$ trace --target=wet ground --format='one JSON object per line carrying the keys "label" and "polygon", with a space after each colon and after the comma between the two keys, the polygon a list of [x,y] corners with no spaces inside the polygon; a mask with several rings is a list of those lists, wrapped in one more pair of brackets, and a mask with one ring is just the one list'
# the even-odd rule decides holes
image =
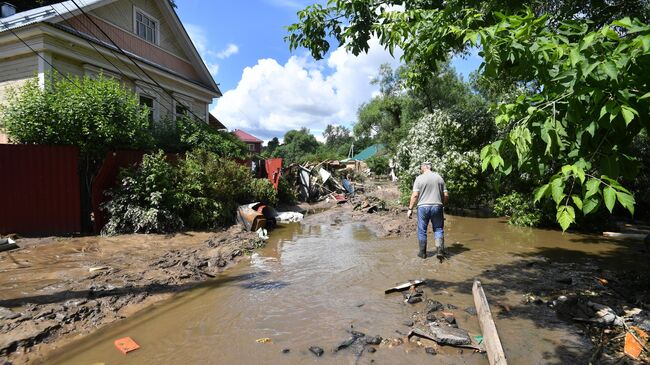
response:
{"label": "wet ground", "polygon": [[[506,354],[511,364],[546,364],[587,363],[593,352],[592,344],[579,326],[559,320],[548,304],[529,304],[531,296],[548,298],[576,286],[590,287],[594,276],[622,268],[633,270],[646,263],[648,258],[639,260],[640,246],[626,242],[558,232],[512,227],[497,219],[447,216],[445,231],[450,257],[441,263],[434,259],[423,260],[416,257],[416,241],[404,238],[381,239],[364,225],[351,219],[351,209],[340,207],[308,218],[301,224],[294,224],[274,231],[268,244],[231,269],[197,288],[177,295],[172,299],[101,330],[60,350],[44,363],[51,364],[307,364],[422,364],[434,362],[448,364],[486,364],[486,356],[451,347],[438,347],[426,341],[420,346],[416,343],[385,342],[375,347],[376,352],[351,348],[334,353],[334,348],[349,337],[351,329],[390,340],[400,338],[411,329],[403,323],[413,319],[414,312],[423,312],[424,303],[406,304],[400,293],[384,295],[384,289],[411,279],[425,279],[424,296],[448,305],[446,311],[453,312],[460,327],[475,335],[481,334],[477,319],[463,310],[473,306],[471,287],[474,278],[480,278],[487,293]],[[142,347],[126,356],[116,350],[112,341],[125,336],[131,337]],[[323,347],[325,353],[318,358],[307,349],[312,346]],[[429,355],[423,347],[434,347],[438,355]],[[271,339],[262,343],[255,341],[263,338]]]}

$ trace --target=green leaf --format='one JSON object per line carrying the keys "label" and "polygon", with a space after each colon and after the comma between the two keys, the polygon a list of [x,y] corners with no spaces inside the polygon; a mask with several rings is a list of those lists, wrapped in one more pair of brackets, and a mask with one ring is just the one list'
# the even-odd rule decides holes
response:
{"label": "green leaf", "polygon": [[586,131],[593,137],[595,136],[596,122],[592,122],[587,126]]}
{"label": "green leaf", "polygon": [[599,68],[607,75],[613,80],[617,80],[618,72],[616,66],[613,62],[609,61],[600,64]]}
{"label": "green leaf", "polygon": [[648,98],[650,98],[650,92],[647,93],[640,97],[638,97],[638,100],[642,100]]}
{"label": "green leaf", "polygon": [[587,191],[585,195],[585,199],[590,197],[598,193],[601,182],[599,180],[592,178],[591,178],[587,181],[586,185]]}
{"label": "green leaf", "polygon": [[616,195],[617,199],[621,205],[629,211],[633,216],[634,212],[635,200],[633,196],[630,194],[624,192],[618,191],[617,190]]}
{"label": "green leaf", "polygon": [[575,195],[572,195],[571,197],[574,203],[579,210],[582,210],[583,208],[583,204],[582,200],[579,196]]}
{"label": "green leaf", "polygon": [[555,202],[559,205],[562,200],[565,196],[564,191],[565,185],[563,180],[559,177],[556,177],[551,183],[551,190],[552,196]]}
{"label": "green leaf", "polygon": [[608,210],[612,213],[616,200],[616,191],[612,187],[608,186],[603,190],[605,204]]}
{"label": "green leaf", "polygon": [[600,204],[600,200],[597,196],[593,196],[583,200],[583,205],[582,210],[584,215],[587,215],[595,211],[596,211]]}
{"label": "green leaf", "polygon": [[626,125],[629,125],[632,121],[633,120],[635,115],[639,116],[638,115],[638,112],[634,109],[626,105],[622,105],[621,108],[621,112],[626,123]]}
{"label": "green leaf", "polygon": [[575,221],[575,209],[571,206],[563,206],[558,209],[556,217],[557,221],[560,225],[564,232],[572,223],[576,222]]}
{"label": "green leaf", "polygon": [[537,188],[534,193],[534,202],[536,203],[541,200],[544,196],[548,195],[550,184],[547,183]]}

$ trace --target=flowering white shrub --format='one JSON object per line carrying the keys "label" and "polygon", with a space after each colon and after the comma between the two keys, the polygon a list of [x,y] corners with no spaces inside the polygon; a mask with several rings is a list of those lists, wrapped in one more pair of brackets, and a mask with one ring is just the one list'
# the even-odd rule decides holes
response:
{"label": "flowering white shrub", "polygon": [[413,124],[406,139],[399,144],[397,149],[396,160],[400,176],[403,181],[403,193],[410,189],[409,185],[420,172],[421,163],[427,161],[431,162],[433,171],[439,172],[444,179],[453,201],[461,204],[471,202],[477,198],[480,193],[479,188],[482,178],[479,153],[483,141],[477,142],[483,132],[481,128],[486,128],[480,123],[461,123],[449,114],[437,109],[434,113],[425,115]]}

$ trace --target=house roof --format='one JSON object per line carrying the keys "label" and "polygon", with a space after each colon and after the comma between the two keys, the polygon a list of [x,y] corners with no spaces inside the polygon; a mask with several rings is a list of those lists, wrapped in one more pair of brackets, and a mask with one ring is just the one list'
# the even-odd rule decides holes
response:
{"label": "house roof", "polygon": [[[77,4],[86,12],[104,5],[107,5],[118,0],[73,0],[69,0],[62,2],[44,6],[17,13],[11,16],[0,19],[0,33],[11,29],[15,29],[38,23],[46,22],[55,24],[60,22],[67,18],[79,15],[81,12],[76,5]],[[176,35],[180,36],[185,42],[181,42],[181,46],[185,48],[194,66],[201,75],[210,85],[203,85],[220,96],[223,95],[204,62],[190,38],[186,30],[175,11],[168,1],[157,1],[170,17],[172,26],[176,28]]]}
{"label": "house roof", "polygon": [[233,132],[235,136],[239,137],[238,138],[244,142],[255,143],[263,143],[263,140],[260,139],[248,133],[238,129],[235,129]]}
{"label": "house roof", "polygon": [[209,125],[219,130],[226,129],[227,129],[225,125],[218,120],[213,114],[209,113]]}

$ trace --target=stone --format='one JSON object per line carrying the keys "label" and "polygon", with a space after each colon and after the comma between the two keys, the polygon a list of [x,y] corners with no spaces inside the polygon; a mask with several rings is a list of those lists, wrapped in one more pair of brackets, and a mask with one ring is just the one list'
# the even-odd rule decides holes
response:
{"label": "stone", "polygon": [[376,351],[377,350],[373,347],[370,347],[366,350],[370,353],[375,353]]}
{"label": "stone", "polygon": [[337,352],[346,348],[352,345],[356,341],[358,337],[353,336],[353,337],[350,338],[344,341],[337,346],[334,351]]}
{"label": "stone", "polygon": [[464,310],[464,311],[471,315],[477,315],[477,312],[475,308],[473,307],[469,307]]}
{"label": "stone", "polygon": [[411,304],[415,304],[421,302],[422,302],[422,297],[418,296],[412,296],[408,298],[407,303]]}
{"label": "stone", "polygon": [[457,309],[458,307],[452,304],[447,304],[447,308],[451,310]]}
{"label": "stone", "polygon": [[436,355],[437,353],[433,347],[426,347],[425,350],[426,353],[432,355]]}
{"label": "stone", "polygon": [[377,345],[381,344],[382,340],[383,340],[381,336],[376,336],[372,337],[367,337],[366,340],[366,344],[373,345]]}
{"label": "stone", "polygon": [[437,322],[437,316],[436,318],[435,314],[427,314],[426,316],[426,320],[430,322]]}
{"label": "stone", "polygon": [[366,335],[364,333],[352,330],[352,331],[349,332],[356,338],[365,337]]}
{"label": "stone", "polygon": [[19,326],[8,332],[0,334],[0,356],[5,355],[13,348],[17,348],[29,344],[34,343],[37,338],[46,338],[51,332],[60,328],[62,326],[56,321],[46,320],[39,322],[23,322]]}
{"label": "stone", "polygon": [[403,326],[404,325],[408,327],[412,327],[414,324],[415,323],[411,320],[407,320],[403,322]]}
{"label": "stone", "polygon": [[19,313],[13,312],[12,310],[8,308],[0,307],[0,319],[10,320],[13,319],[20,317],[22,315]]}
{"label": "stone", "polygon": [[324,352],[325,351],[321,348],[317,346],[313,346],[309,348],[309,351],[318,357],[322,356]]}
{"label": "stone", "polygon": [[288,348],[284,348],[282,351],[283,354],[286,354],[290,352],[290,349]]}
{"label": "stone", "polygon": [[452,325],[455,324],[456,324],[456,320],[454,316],[452,315],[445,315],[444,318],[447,323]]}
{"label": "stone", "polygon": [[427,314],[430,313],[443,309],[443,304],[437,301],[429,299],[427,302],[426,312]]}
{"label": "stone", "polygon": [[431,333],[435,339],[437,343],[447,345],[451,345],[455,346],[460,345],[467,345],[471,344],[471,339],[467,331],[461,329],[444,326],[445,327],[438,327],[430,324]]}

